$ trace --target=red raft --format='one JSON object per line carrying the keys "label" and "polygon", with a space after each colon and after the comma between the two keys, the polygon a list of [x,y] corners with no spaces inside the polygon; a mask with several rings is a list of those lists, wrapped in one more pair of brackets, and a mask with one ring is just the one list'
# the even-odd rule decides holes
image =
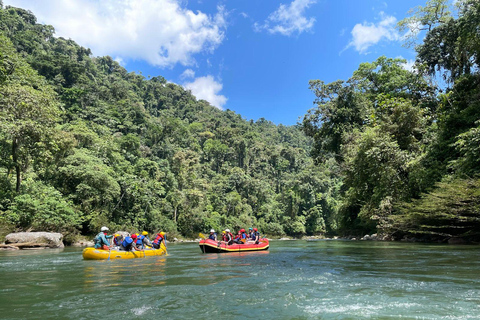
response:
{"label": "red raft", "polygon": [[223,242],[220,242],[209,239],[200,240],[199,245],[203,253],[221,253],[238,252],[255,251],[268,250],[269,246],[269,240],[265,238],[260,240],[258,244],[253,243],[237,244],[228,245]]}

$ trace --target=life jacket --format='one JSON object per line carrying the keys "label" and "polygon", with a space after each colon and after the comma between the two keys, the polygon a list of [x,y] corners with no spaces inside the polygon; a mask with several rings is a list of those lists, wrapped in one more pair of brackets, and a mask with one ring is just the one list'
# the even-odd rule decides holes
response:
{"label": "life jacket", "polygon": [[227,235],[227,240],[230,241],[234,239],[233,235],[230,231]]}
{"label": "life jacket", "polygon": [[131,247],[133,243],[133,239],[130,237],[125,237],[125,238],[122,243],[122,246],[127,249]]}
{"label": "life jacket", "polygon": [[140,235],[138,236],[137,237],[136,244],[139,245],[143,244],[143,241],[145,237],[146,236]]}
{"label": "life jacket", "polygon": [[247,239],[247,235],[244,233],[242,233],[240,237],[240,238],[245,239]]}
{"label": "life jacket", "polygon": [[163,239],[162,235],[160,235],[158,234],[154,240],[153,243],[159,245],[161,244],[159,243],[161,243]]}
{"label": "life jacket", "polygon": [[253,232],[251,236],[251,239],[254,240],[258,240],[259,238],[259,233],[257,232]]}
{"label": "life jacket", "polygon": [[214,234],[210,234],[208,238],[212,240],[215,240],[216,233],[212,233]]}
{"label": "life jacket", "polygon": [[120,235],[116,237],[115,236],[114,241],[115,245],[119,246],[120,245],[123,238],[124,237]]}

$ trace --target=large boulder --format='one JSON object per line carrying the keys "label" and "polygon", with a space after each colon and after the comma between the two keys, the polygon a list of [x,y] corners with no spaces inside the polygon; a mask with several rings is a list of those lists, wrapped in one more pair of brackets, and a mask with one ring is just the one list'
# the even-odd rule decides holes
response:
{"label": "large boulder", "polygon": [[8,234],[5,238],[5,244],[36,244],[35,246],[43,245],[44,247],[59,248],[64,248],[63,239],[63,235],[60,233],[38,232],[20,232],[18,233],[14,233]]}

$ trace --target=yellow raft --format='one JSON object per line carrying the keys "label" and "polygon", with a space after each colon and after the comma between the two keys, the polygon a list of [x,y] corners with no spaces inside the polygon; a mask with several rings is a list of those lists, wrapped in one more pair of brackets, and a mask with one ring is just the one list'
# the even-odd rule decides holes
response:
{"label": "yellow raft", "polygon": [[143,251],[132,251],[110,250],[103,250],[90,247],[83,249],[83,258],[87,260],[101,260],[120,259],[124,259],[143,258],[151,256],[161,256],[166,254],[166,248],[162,242],[160,249],[147,249]]}

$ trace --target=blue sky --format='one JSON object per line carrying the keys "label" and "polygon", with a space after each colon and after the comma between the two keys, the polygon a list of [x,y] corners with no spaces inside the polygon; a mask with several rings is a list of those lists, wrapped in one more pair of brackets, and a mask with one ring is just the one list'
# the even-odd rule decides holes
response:
{"label": "blue sky", "polygon": [[406,17],[408,10],[419,5],[425,5],[426,0],[381,1],[377,0],[260,0],[192,0],[188,1],[166,0],[4,0],[4,5],[12,5],[32,10],[40,22],[54,25],[57,35],[72,39],[82,45],[91,49],[94,55],[110,55],[130,71],[140,72],[145,76],[163,76],[169,81],[185,86],[199,98],[207,100],[218,108],[234,110],[245,118],[257,120],[262,117],[277,124],[293,125],[313,106],[314,96],[308,88],[308,80],[320,79],[326,82],[349,78],[362,62],[373,62],[378,56],[402,57],[412,62],[415,56],[414,50],[402,47],[402,35],[394,29],[396,22]]}

